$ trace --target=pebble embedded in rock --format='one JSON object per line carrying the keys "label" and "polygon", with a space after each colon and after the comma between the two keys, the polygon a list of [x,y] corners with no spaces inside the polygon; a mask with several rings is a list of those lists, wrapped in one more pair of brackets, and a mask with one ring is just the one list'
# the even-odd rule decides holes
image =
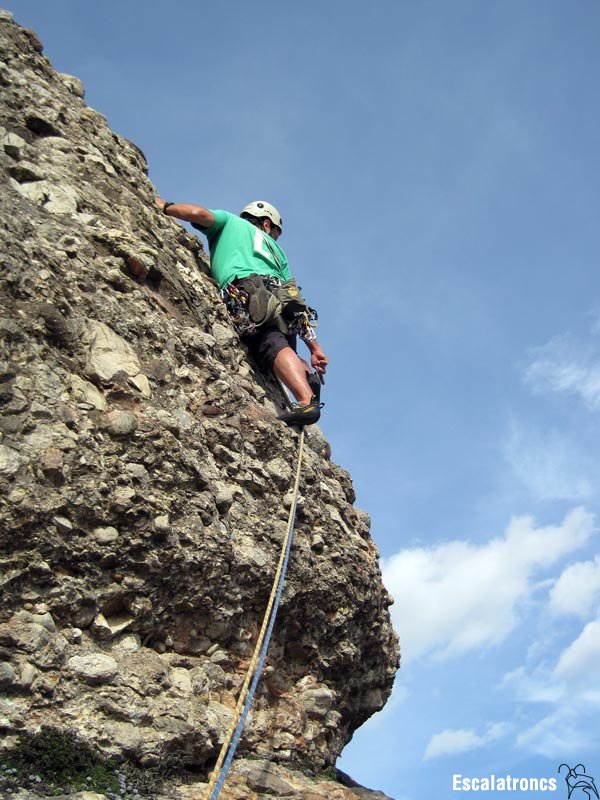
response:
{"label": "pebble embedded in rock", "polygon": [[154,526],[157,531],[163,532],[167,532],[170,530],[169,515],[162,515],[155,518],[154,522]]}
{"label": "pebble embedded in rock", "polygon": [[127,633],[116,637],[110,644],[111,650],[133,653],[139,652],[142,646],[140,635],[133,633]]}
{"label": "pebble embedded in rock", "polygon": [[19,685],[26,689],[32,686],[37,674],[38,674],[36,669],[33,665],[29,663],[25,663],[21,668],[21,672],[19,680]]}
{"label": "pebble embedded in rock", "polygon": [[44,613],[38,614],[32,614],[32,621],[42,626],[51,633],[56,631],[56,625],[52,616],[48,611]]}
{"label": "pebble embedded in rock", "polygon": [[212,325],[212,333],[215,340],[218,344],[225,347],[230,346],[233,341],[238,337],[232,328],[217,322]]}
{"label": "pebble embedded in rock", "polygon": [[39,403],[34,401],[31,406],[30,412],[35,418],[40,419],[44,419],[48,420],[52,418],[52,413],[50,409],[43,405]]}
{"label": "pebble embedded in rock", "polygon": [[94,408],[103,411],[107,409],[107,402],[105,397],[99,389],[88,381],[82,380],[78,375],[71,375],[71,384],[75,398],[80,399],[89,404]]}
{"label": "pebble embedded in rock", "polygon": [[67,517],[57,516],[53,518],[53,521],[56,526],[58,531],[62,533],[70,533],[73,529],[73,525]]}
{"label": "pebble embedded in rock", "polygon": [[133,479],[138,480],[143,483],[147,483],[150,479],[150,476],[147,469],[141,464],[133,463],[128,463],[125,467],[126,472],[130,475]]}
{"label": "pebble embedded in rock", "polygon": [[112,682],[117,676],[119,671],[117,662],[112,657],[99,653],[93,653],[91,654],[71,657],[68,661],[69,668],[82,680],[91,684],[102,684]]}
{"label": "pebble embedded in rock", "polygon": [[80,628],[74,627],[75,628],[68,629],[65,635],[68,641],[76,645],[80,643],[82,639],[83,633]]}
{"label": "pebble embedded in rock", "polygon": [[170,674],[171,685],[184,692],[192,692],[192,681],[190,675],[189,670],[182,668],[174,668]]}
{"label": "pebble embedded in rock", "polygon": [[126,437],[131,436],[138,429],[138,421],[136,416],[130,412],[118,410],[113,410],[107,415],[108,421],[108,430],[113,436]]}
{"label": "pebble embedded in rock", "polygon": [[111,526],[104,527],[98,527],[93,530],[93,536],[99,544],[108,544],[116,541],[119,536],[118,530]]}
{"label": "pebble embedded in rock", "polygon": [[16,474],[25,460],[21,454],[11,448],[4,445],[0,444],[0,476],[4,475],[8,476]]}
{"label": "pebble embedded in rock", "polygon": [[233,502],[234,494],[231,488],[221,484],[218,488],[215,498],[215,502],[219,511],[226,512]]}
{"label": "pebble embedded in rock", "polygon": [[0,689],[5,689],[11,687],[15,683],[16,679],[16,674],[14,669],[9,662],[0,662]]}

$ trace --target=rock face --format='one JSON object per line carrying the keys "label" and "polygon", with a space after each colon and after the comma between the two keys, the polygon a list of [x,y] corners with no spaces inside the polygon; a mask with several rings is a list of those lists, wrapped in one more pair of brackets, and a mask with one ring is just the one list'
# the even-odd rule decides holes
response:
{"label": "rock face", "polygon": [[[54,71],[36,39],[0,13],[0,166],[0,411],[0,546],[2,565],[0,632],[0,725],[8,744],[17,733],[47,724],[72,728],[107,752],[149,767],[173,758],[203,778],[217,754],[260,626],[286,525],[299,436],[275,419],[277,392],[249,361],[220,302],[199,240],[155,210],[145,157],[136,146],[110,131],[103,116],[86,106],[80,81]],[[240,747],[233,782],[241,796],[352,797],[352,790],[335,784],[301,793],[301,770],[316,771],[332,764],[357,727],[385,703],[399,659],[367,515],[356,508],[350,476],[326,457],[327,444],[316,430],[310,434],[303,465],[296,534],[284,596],[265,671]],[[260,768],[243,757],[263,758],[272,769]]]}

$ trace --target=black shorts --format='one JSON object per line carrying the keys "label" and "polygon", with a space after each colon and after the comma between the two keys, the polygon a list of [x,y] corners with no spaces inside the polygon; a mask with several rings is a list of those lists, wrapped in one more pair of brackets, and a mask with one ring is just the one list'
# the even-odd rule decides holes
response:
{"label": "black shorts", "polygon": [[278,353],[284,348],[290,347],[296,352],[296,334],[291,334],[285,335],[276,327],[272,326],[263,328],[259,327],[255,334],[243,336],[242,340],[249,349],[251,354],[257,362],[262,371],[266,372],[272,369],[274,361]]}

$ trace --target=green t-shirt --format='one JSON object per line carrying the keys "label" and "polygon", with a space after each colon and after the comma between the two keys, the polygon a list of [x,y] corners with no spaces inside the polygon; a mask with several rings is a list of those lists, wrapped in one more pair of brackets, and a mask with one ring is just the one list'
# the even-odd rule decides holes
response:
{"label": "green t-shirt", "polygon": [[204,228],[197,225],[193,226],[206,235],[209,244],[211,260],[211,274],[221,288],[237,278],[242,278],[252,274],[267,275],[278,279],[283,282],[292,279],[286,256],[275,240],[248,221],[225,210],[211,210],[216,220],[210,228]]}

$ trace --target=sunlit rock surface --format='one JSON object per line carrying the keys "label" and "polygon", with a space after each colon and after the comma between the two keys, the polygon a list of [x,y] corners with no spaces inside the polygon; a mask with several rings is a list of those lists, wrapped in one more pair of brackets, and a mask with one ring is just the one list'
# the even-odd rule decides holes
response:
{"label": "sunlit rock surface", "polygon": [[[103,116],[85,105],[81,81],[54,71],[35,35],[18,27],[7,12],[0,13],[0,158],[2,183],[0,197],[0,543],[2,570],[0,633],[0,723],[6,747],[22,732],[47,724],[73,730],[117,759],[150,768],[174,762],[194,775],[164,791],[169,798],[198,796],[224,735],[260,626],[286,526],[299,436],[276,420],[278,390],[255,371],[229,322],[207,268],[207,258],[198,239],[156,211],[144,156],[135,145],[110,131]],[[316,428],[309,436],[302,473],[296,537],[283,600],[264,675],[223,797],[376,798],[384,795],[307,777],[332,765],[355,729],[386,702],[399,660],[368,515],[356,508],[350,475],[328,459],[329,446]]]}

